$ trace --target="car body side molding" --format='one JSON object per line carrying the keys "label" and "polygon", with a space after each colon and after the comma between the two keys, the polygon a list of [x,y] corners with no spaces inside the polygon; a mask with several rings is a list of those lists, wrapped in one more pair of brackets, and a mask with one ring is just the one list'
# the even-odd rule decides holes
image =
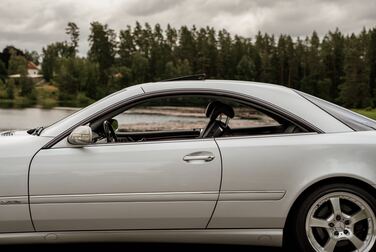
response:
{"label": "car body side molding", "polygon": [[[165,202],[172,201],[217,201],[218,192],[214,191],[212,192],[175,192],[143,193],[122,193],[100,194],[84,194],[62,195],[46,195],[30,196],[30,204],[42,204],[65,203],[87,203],[110,202],[148,202],[161,201]],[[219,201],[241,201],[270,200],[281,200],[285,194],[285,191],[223,191],[220,195]],[[0,198],[0,205],[9,202],[9,204],[17,204],[12,202],[18,202],[18,204],[27,204],[27,197],[8,197],[6,198]]]}

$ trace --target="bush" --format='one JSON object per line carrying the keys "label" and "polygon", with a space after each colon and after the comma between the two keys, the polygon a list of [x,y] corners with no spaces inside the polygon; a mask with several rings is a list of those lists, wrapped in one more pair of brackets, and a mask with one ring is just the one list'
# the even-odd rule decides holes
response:
{"label": "bush", "polygon": [[84,107],[94,102],[94,100],[88,97],[83,93],[79,93],[76,98],[77,106],[82,107]]}
{"label": "bush", "polygon": [[45,84],[35,88],[36,91],[37,103],[40,105],[44,108],[51,108],[57,106],[58,106],[58,100],[59,92],[58,88],[53,85],[49,84]]}
{"label": "bush", "polygon": [[41,107],[42,105],[42,108],[46,108],[47,109],[52,108],[58,106],[58,101],[56,99],[50,98],[47,98],[39,100],[39,102],[38,102]]}
{"label": "bush", "polygon": [[8,100],[9,99],[14,99],[15,97],[15,88],[16,88],[14,79],[9,79],[7,84],[6,91]]}
{"label": "bush", "polygon": [[21,96],[26,96],[24,97],[30,96],[33,91],[34,87],[34,84],[31,78],[26,77],[28,76],[22,75],[19,81],[19,83],[21,90]]}
{"label": "bush", "polygon": [[0,79],[0,99],[4,99],[7,98],[6,87],[5,83]]}

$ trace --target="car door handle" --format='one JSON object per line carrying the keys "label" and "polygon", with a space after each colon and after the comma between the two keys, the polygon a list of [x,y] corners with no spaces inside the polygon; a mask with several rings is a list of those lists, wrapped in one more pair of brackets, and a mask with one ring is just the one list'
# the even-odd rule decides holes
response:
{"label": "car door handle", "polygon": [[213,160],[214,160],[215,156],[211,153],[210,154],[198,153],[194,153],[184,156],[183,160],[187,162],[194,161],[202,161],[209,162]]}

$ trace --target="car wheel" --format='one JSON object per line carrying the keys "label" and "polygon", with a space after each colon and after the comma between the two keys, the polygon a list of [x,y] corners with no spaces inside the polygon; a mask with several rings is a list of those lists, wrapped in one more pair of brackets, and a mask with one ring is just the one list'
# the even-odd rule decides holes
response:
{"label": "car wheel", "polygon": [[333,184],[331,185],[323,186],[316,190],[303,200],[297,212],[297,217],[292,227],[292,232],[297,251],[333,251],[337,252],[342,251],[362,251],[366,252],[375,250],[376,230],[376,219],[375,215],[376,209],[376,201],[373,195],[359,187],[347,184]]}

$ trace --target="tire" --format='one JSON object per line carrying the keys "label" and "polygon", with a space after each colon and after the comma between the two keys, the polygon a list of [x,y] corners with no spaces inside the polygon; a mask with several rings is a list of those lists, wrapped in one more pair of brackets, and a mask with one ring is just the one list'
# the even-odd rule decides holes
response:
{"label": "tire", "polygon": [[366,252],[371,251],[376,251],[376,219],[375,215],[376,211],[376,200],[369,192],[359,187],[353,185],[340,183],[336,183],[319,187],[308,195],[298,207],[295,218],[292,223],[287,242],[291,246],[293,244],[294,250],[289,251],[305,251],[309,252],[320,251],[362,251]]}

